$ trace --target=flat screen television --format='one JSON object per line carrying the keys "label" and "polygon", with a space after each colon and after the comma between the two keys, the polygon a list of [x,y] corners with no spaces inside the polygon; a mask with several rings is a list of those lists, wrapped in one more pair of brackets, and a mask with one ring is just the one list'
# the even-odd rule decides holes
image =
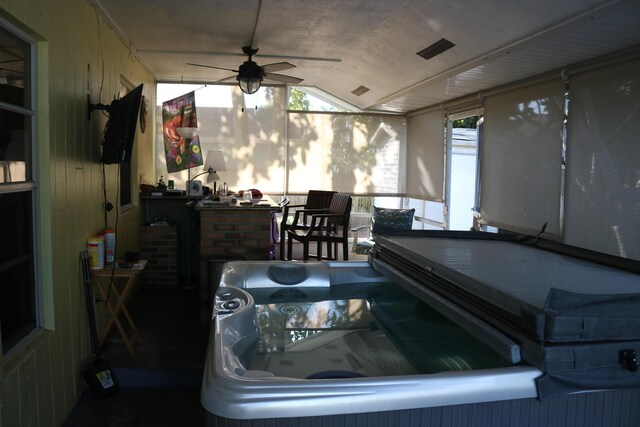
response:
{"label": "flat screen television", "polygon": [[119,99],[115,100],[111,103],[108,111],[109,117],[105,127],[102,145],[102,154],[101,159],[102,163],[107,164],[121,163],[130,161],[138,119],[142,96],[143,83]]}

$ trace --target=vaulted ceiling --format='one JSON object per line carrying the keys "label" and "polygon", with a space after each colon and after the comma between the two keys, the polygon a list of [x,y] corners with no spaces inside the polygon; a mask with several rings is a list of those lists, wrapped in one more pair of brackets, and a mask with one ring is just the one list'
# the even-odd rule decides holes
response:
{"label": "vaulted ceiling", "polygon": [[[640,1],[634,0],[450,0],[91,0],[159,82],[212,83],[234,75],[231,71],[187,65],[193,63],[237,70],[246,57],[241,49],[244,45],[260,49],[253,59],[260,65],[284,61],[296,66],[280,73],[304,79],[300,84],[319,88],[361,109],[404,113],[576,63],[627,49],[636,49],[640,44]],[[453,47],[427,60],[416,54],[442,39],[450,41]],[[370,90],[358,96],[351,92],[363,85]]]}

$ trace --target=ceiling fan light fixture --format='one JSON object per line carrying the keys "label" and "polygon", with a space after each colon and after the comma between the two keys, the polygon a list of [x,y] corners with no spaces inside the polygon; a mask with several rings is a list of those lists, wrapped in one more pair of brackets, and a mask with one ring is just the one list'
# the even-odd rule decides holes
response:
{"label": "ceiling fan light fixture", "polygon": [[255,62],[250,60],[246,61],[239,67],[237,79],[241,90],[247,94],[252,94],[258,91],[262,83],[264,72]]}
{"label": "ceiling fan light fixture", "polygon": [[253,94],[259,90],[261,86],[262,78],[246,78],[248,77],[243,78],[239,76],[237,78],[239,85],[240,89],[246,94]]}

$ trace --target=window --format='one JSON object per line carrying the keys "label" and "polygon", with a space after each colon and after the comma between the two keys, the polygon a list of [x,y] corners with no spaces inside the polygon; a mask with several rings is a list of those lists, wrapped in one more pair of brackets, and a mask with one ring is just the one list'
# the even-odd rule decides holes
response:
{"label": "window", "polygon": [[567,129],[567,166],[564,229],[564,243],[631,259],[640,260],[640,183],[640,108],[640,59],[635,59],[603,68],[593,69],[571,76],[569,91],[570,102]]}
{"label": "window", "polygon": [[447,129],[447,183],[446,187],[447,215],[446,221],[448,230],[469,230],[473,227],[477,185],[477,166],[478,122],[480,117],[476,115],[467,116],[464,112],[459,114],[465,118],[456,119],[454,115],[449,117]]}
{"label": "window", "polygon": [[481,223],[508,230],[535,235],[545,228],[548,238],[558,238],[560,234],[560,211],[562,180],[564,105],[565,82],[558,76],[554,79],[487,96],[484,102],[484,115],[479,152],[481,196],[480,201]]}
{"label": "window", "polygon": [[0,222],[2,229],[0,240],[0,321],[2,354],[6,354],[37,327],[38,317],[37,303],[36,272],[35,219],[37,213],[35,165],[33,141],[34,108],[32,104],[32,59],[35,53],[34,45],[0,26],[0,61],[3,65],[0,72]]}
{"label": "window", "polygon": [[288,110],[295,111],[309,111],[342,112],[361,112],[357,108],[321,90],[314,87],[296,86],[298,87],[290,87],[289,91],[288,106]]}
{"label": "window", "polygon": [[[162,103],[193,91],[195,92],[195,102],[198,120],[200,148],[204,154],[205,162],[208,151],[221,150],[225,158],[226,170],[216,172],[220,178],[218,185],[226,183],[231,190],[236,191],[251,188],[259,188],[262,192],[273,195],[281,193],[284,187],[284,168],[285,102],[286,92],[284,88],[263,86],[255,94],[249,95],[243,94],[237,85],[211,85],[157,84],[157,104],[156,121],[162,122]],[[185,189],[187,180],[204,170],[201,166],[168,174],[165,158],[165,147],[162,132],[158,132],[156,138],[156,151],[161,154],[156,157],[156,177],[163,176],[165,180],[174,180],[176,189]],[[196,179],[203,179],[204,184],[213,187],[213,182],[206,181],[205,176]]]}
{"label": "window", "polygon": [[[404,192],[404,180],[401,172],[404,166],[406,138],[406,119],[402,116],[345,112],[348,106],[313,88],[298,87],[287,93],[286,88],[262,86],[254,95],[244,95],[236,85],[210,85],[158,84],[158,108],[165,102],[194,90],[201,151],[221,150],[225,156],[226,170],[218,173],[221,183],[236,191],[254,187],[273,196],[279,193],[294,194],[306,194],[309,189],[329,189],[360,195],[392,197]],[[167,166],[163,155],[156,158],[156,176],[174,180],[176,188],[184,188],[188,178],[202,172],[202,168],[173,172],[167,178]],[[159,133],[156,139],[157,153],[163,153],[168,149],[164,145],[163,134]],[[161,121],[161,108],[157,109],[156,118]]]}

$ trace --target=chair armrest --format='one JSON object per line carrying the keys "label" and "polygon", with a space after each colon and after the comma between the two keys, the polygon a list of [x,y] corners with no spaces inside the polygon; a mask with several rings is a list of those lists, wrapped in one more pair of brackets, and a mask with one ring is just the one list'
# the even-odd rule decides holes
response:
{"label": "chair armrest", "polygon": [[317,214],[327,213],[328,211],[325,209],[300,209],[296,211],[296,217],[298,217],[301,213],[304,217],[306,221],[307,217],[312,215]]}
{"label": "chair armrest", "polygon": [[326,209],[302,209],[297,211],[302,212],[306,214],[323,214],[328,212],[328,210]]}
{"label": "chair armrest", "polygon": [[306,205],[294,205],[288,204],[284,206],[283,207],[283,216],[285,219],[288,215],[289,209],[294,208],[301,208],[305,206]]}
{"label": "chair armrest", "polygon": [[324,218],[333,217],[344,217],[344,215],[343,214],[339,214],[321,213],[316,213],[311,215],[313,216],[311,217],[326,217]]}
{"label": "chair armrest", "polygon": [[[295,212],[295,215],[293,221],[289,226],[290,227],[294,227],[298,224],[300,216],[301,214],[306,220],[307,215],[311,215],[319,213],[326,212],[326,210],[320,209],[300,209]],[[306,225],[306,221],[303,221],[303,225]]]}
{"label": "chair armrest", "polygon": [[306,206],[306,205],[303,204],[293,205],[290,204],[286,206],[289,208],[302,208]]}

